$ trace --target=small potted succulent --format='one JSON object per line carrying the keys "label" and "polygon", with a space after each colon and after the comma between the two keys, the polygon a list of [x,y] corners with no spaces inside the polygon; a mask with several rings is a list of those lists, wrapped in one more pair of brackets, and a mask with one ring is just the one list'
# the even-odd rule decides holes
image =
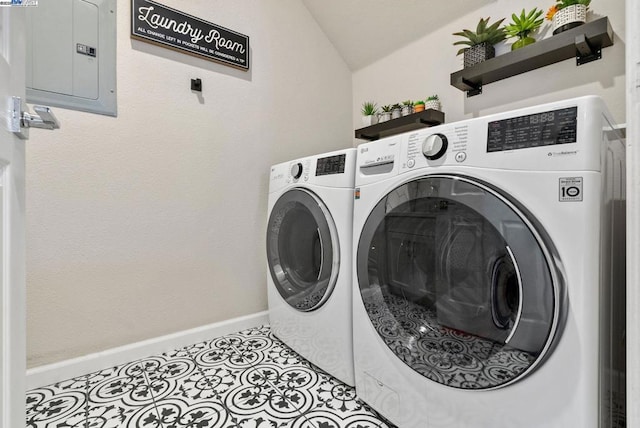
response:
{"label": "small potted succulent", "polygon": [[554,35],[578,26],[586,22],[587,11],[591,0],[557,0],[555,5],[550,8],[545,17],[553,23],[553,33]]}
{"label": "small potted succulent", "polygon": [[425,109],[425,102],[421,100],[417,100],[419,101],[415,101],[414,103],[413,110],[414,108],[414,113],[424,111]]}
{"label": "small potted succulent", "polygon": [[364,126],[370,126],[378,123],[378,115],[377,117],[378,109],[377,104],[374,102],[368,101],[363,103],[361,111],[363,116],[362,118]]}
{"label": "small potted succulent", "polygon": [[391,118],[392,106],[390,105],[385,105],[381,107],[381,111],[379,115],[379,123],[385,122],[390,120]]}
{"label": "small potted succulent", "polygon": [[402,116],[402,107],[400,104],[396,103],[397,104],[393,104],[392,107],[391,118],[394,119],[398,118]]}
{"label": "small potted succulent", "polygon": [[441,104],[438,95],[430,95],[425,101],[425,109],[432,109],[440,111],[441,109]]}
{"label": "small potted succulent", "polygon": [[475,32],[464,28],[461,32],[452,33],[453,35],[460,36],[465,39],[452,43],[455,45],[467,45],[467,48],[461,48],[456,55],[464,54],[464,67],[467,68],[491,58],[495,57],[495,50],[494,45],[506,39],[506,34],[504,29],[501,25],[505,18],[501,19],[490,25],[489,24],[490,17],[484,19],[480,19]]}
{"label": "small potted succulent", "polygon": [[403,101],[402,106],[402,116],[406,116],[412,114],[413,112],[413,101],[409,100],[405,100],[407,101]]}
{"label": "small potted succulent", "polygon": [[544,11],[534,8],[526,14],[525,9],[523,9],[520,15],[512,14],[512,22],[504,27],[508,38],[518,38],[512,45],[511,49],[515,50],[535,42],[535,38],[529,36],[530,34],[538,29],[545,19],[540,17]]}

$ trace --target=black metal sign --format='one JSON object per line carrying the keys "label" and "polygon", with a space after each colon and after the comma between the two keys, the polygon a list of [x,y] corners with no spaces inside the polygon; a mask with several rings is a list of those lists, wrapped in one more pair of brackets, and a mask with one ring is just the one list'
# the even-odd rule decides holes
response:
{"label": "black metal sign", "polygon": [[150,0],[132,0],[132,20],[131,37],[215,61],[221,62],[245,70],[249,70],[249,37],[165,6]]}

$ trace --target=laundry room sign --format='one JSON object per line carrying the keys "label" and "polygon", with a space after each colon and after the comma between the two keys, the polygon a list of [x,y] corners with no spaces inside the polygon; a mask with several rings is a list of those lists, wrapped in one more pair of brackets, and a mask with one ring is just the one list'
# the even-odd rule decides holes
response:
{"label": "laundry room sign", "polygon": [[249,70],[249,37],[247,36],[149,0],[132,0],[131,38],[137,39],[228,65],[245,70]]}

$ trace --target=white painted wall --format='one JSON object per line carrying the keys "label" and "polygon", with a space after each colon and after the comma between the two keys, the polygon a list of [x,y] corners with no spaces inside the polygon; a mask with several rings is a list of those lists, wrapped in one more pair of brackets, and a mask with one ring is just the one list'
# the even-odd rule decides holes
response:
{"label": "white painted wall", "polygon": [[640,315],[637,309],[640,305],[640,291],[638,287],[640,280],[640,268],[637,262],[640,257],[640,152],[639,148],[640,136],[640,30],[637,25],[640,14],[640,4],[635,0],[626,0],[627,13],[626,15],[628,28],[627,45],[627,62],[626,66],[627,78],[627,297],[627,414],[626,427],[631,428],[640,428],[640,408],[637,404],[640,400],[640,327]]}
{"label": "white painted wall", "polygon": [[[266,266],[264,246],[269,165],[292,158],[351,146],[351,73],[300,0],[261,1],[257,0],[165,0],[161,3],[250,36],[252,69],[248,73],[129,39],[130,0],[118,1],[118,118],[114,118],[55,108],[63,128],[54,132],[34,131],[27,150],[27,195],[28,366],[34,367],[260,311],[266,309]],[[190,78],[202,78],[204,88],[201,97],[190,91]]]}
{"label": "white painted wall", "polygon": [[[509,0],[496,0],[490,4],[465,15],[369,66],[353,73],[353,124],[356,129],[362,127],[360,108],[364,101],[373,100],[380,105],[397,103],[407,99],[424,99],[431,94],[439,94],[447,123],[464,119],[587,94],[596,94],[604,98],[616,121],[623,123],[625,119],[625,27],[624,0],[593,1],[588,20],[603,16],[608,16],[615,34],[614,46],[602,50],[603,59],[578,67],[571,59],[484,86],[483,94],[469,98],[461,91],[450,85],[450,74],[462,68],[462,55],[456,56],[459,47],[451,44],[461,38],[451,34],[465,28],[474,29],[481,17],[491,17],[491,22],[506,16],[508,22],[512,13],[537,7],[546,11],[554,1],[520,0],[517,4]],[[551,33],[551,23],[545,20],[542,30],[548,37]],[[510,43],[497,46],[497,54],[510,50]],[[356,145],[363,141],[353,139]]]}

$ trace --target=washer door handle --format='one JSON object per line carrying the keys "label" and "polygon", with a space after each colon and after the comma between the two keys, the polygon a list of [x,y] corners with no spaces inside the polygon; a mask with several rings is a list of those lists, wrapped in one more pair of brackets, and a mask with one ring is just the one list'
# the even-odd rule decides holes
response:
{"label": "washer door handle", "polygon": [[523,307],[523,286],[519,268],[516,260],[510,247],[507,245],[506,247],[507,253],[514,267],[515,272],[517,280],[518,288],[518,308],[516,318],[513,326],[509,335],[505,340],[505,344],[509,343],[509,342],[517,330],[519,323],[521,319]]}
{"label": "washer door handle", "polygon": [[322,236],[319,229],[317,229],[317,233],[318,239],[320,246],[320,265],[318,271],[318,275],[317,280],[321,280],[320,279],[322,273],[324,262],[324,247],[322,239]]}

